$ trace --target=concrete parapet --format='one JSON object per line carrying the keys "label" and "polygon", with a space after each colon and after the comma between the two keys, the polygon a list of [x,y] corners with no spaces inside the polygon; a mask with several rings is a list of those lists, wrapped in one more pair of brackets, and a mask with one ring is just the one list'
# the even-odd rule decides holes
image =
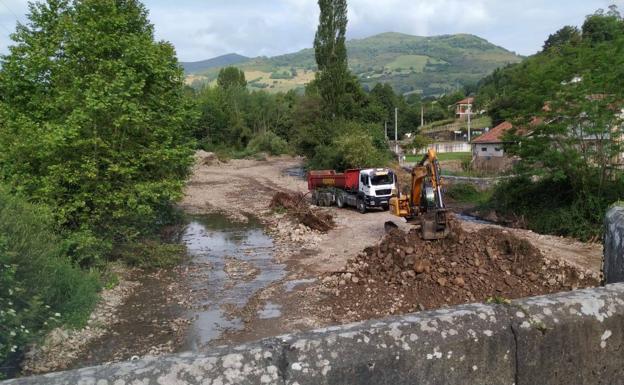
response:
{"label": "concrete parapet", "polygon": [[524,299],[501,305],[473,304],[379,320],[326,328],[315,331],[272,338],[245,345],[220,348],[205,354],[188,353],[100,366],[42,376],[6,381],[2,385],[59,384],[125,385],[138,384],[292,384],[480,384],[569,384],[622,383],[624,376],[624,284],[614,284],[606,287]]}
{"label": "concrete parapet", "polygon": [[604,253],[604,266],[603,268],[605,283],[613,283],[624,282],[624,207],[620,206],[613,206],[607,213],[605,220]]}

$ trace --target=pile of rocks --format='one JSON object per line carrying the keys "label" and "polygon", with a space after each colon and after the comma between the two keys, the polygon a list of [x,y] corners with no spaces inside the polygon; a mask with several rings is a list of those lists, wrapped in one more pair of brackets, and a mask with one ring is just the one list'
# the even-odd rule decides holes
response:
{"label": "pile of rocks", "polygon": [[303,224],[294,222],[284,215],[278,215],[275,224],[272,228],[275,232],[274,237],[299,245],[311,247],[320,243],[322,236],[320,232],[310,228]]}
{"label": "pile of rocks", "polygon": [[561,262],[554,262],[547,259],[534,246],[504,230],[489,228],[473,233],[464,232],[458,222],[452,222],[450,237],[437,241],[423,241],[416,230],[405,233],[397,229],[393,230],[377,246],[368,248],[356,258],[349,261],[344,272],[326,276],[323,280],[323,291],[331,294],[327,300],[335,311],[337,319],[350,321],[397,313],[436,308],[461,303],[524,297],[597,285],[597,280]]}

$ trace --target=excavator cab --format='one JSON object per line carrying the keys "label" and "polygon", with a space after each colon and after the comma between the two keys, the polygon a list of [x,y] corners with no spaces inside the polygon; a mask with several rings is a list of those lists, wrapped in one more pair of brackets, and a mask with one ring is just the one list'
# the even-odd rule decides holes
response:
{"label": "excavator cab", "polygon": [[434,149],[429,149],[427,153],[419,163],[411,171],[411,190],[408,195],[400,192],[389,201],[390,210],[393,215],[404,218],[409,222],[419,221],[421,228],[421,237],[426,240],[433,240],[445,238],[450,232],[447,213],[443,199],[439,163]]}

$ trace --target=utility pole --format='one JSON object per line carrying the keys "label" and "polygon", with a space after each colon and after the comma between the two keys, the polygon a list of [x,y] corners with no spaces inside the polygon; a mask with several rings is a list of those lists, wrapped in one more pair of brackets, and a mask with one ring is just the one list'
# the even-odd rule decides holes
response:
{"label": "utility pole", "polygon": [[399,153],[398,148],[398,108],[395,108],[395,152],[398,156]]}
{"label": "utility pole", "polygon": [[471,114],[472,114],[471,110],[471,106],[469,106],[467,112],[468,118],[467,122],[468,134],[468,143],[472,142],[471,141]]}
{"label": "utility pole", "polygon": [[387,119],[384,123],[385,129],[385,138],[388,139],[389,137],[388,138],[388,134]]}
{"label": "utility pole", "polygon": [[421,130],[424,125],[424,104],[421,104],[421,126],[420,124]]}

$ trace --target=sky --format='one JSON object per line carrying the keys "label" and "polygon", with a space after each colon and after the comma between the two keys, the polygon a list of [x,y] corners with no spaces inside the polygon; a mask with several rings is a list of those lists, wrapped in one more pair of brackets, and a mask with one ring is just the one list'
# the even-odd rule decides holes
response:
{"label": "sky", "polygon": [[[384,32],[398,32],[423,36],[460,33],[470,33],[522,55],[529,55],[539,51],[547,36],[565,25],[582,25],[585,16],[600,8],[605,8],[614,3],[624,10],[624,0],[372,0],[348,0],[349,8],[348,38],[362,38]],[[144,0],[155,28],[157,38],[173,42],[180,61],[198,61],[229,53],[237,53],[247,56],[273,56],[311,47],[318,20],[317,0]],[[9,33],[15,29],[16,21],[26,22],[27,0],[0,0],[0,53],[6,53],[10,44]]]}

